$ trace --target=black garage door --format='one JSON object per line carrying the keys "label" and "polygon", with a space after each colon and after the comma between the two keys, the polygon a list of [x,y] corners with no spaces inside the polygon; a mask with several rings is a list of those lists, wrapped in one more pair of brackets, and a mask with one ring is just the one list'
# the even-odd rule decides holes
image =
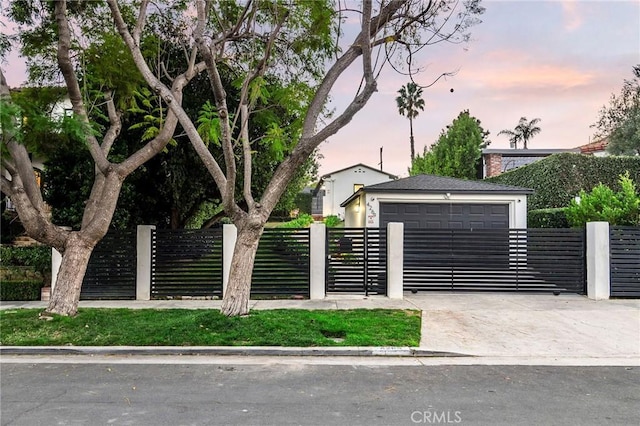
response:
{"label": "black garage door", "polygon": [[390,222],[404,222],[405,228],[480,229],[494,229],[509,228],[509,204],[503,204],[419,203],[380,203],[381,209],[380,226],[384,227]]}

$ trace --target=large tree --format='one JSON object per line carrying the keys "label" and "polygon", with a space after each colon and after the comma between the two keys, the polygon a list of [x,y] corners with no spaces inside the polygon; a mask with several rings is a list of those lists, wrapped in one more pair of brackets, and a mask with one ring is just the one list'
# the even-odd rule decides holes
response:
{"label": "large tree", "polygon": [[[402,50],[409,59],[410,72],[415,50],[439,41],[463,41],[467,39],[466,31],[483,11],[476,0],[460,3],[456,1],[425,2],[421,0],[400,0],[375,4],[366,0],[355,14],[360,25],[354,32],[340,29],[353,6],[343,10],[326,2],[273,1],[216,2],[196,1],[194,6],[183,13],[187,23],[192,17],[190,55],[193,64],[198,57],[204,60],[217,114],[212,124],[217,127],[224,158],[221,163],[212,156],[195,124],[183,110],[163,78],[153,73],[139,45],[147,17],[155,13],[149,2],[142,1],[135,23],[129,23],[121,12],[118,0],[108,0],[117,27],[147,83],[162,97],[177,117],[221,192],[225,211],[237,227],[238,236],[232,259],[228,285],[221,311],[228,316],[247,314],[252,272],[257,246],[266,221],[293,175],[321,143],[347,125],[356,113],[362,109],[376,90],[380,67]],[[254,195],[251,184],[254,156],[248,128],[261,99],[268,103],[277,102],[286,109],[294,92],[283,91],[277,100],[263,91],[265,78],[274,74],[286,79],[290,88],[302,83],[318,82],[300,114],[300,126],[272,126],[262,139],[273,147],[292,146],[291,152],[285,155],[262,193]],[[334,85],[349,67],[355,67],[359,59],[362,79],[353,99],[344,110],[325,120],[320,120]],[[233,64],[238,70],[238,107],[231,112],[219,69],[226,64]],[[243,180],[242,192],[236,193],[236,181]],[[170,4],[160,10],[167,15]]]}
{"label": "large tree", "polygon": [[514,130],[507,129],[499,131],[497,135],[505,135],[509,136],[511,148],[517,149],[517,144],[522,141],[523,145],[523,149],[527,149],[529,140],[534,136],[541,132],[541,128],[537,124],[542,120],[539,118],[535,118],[529,121],[526,117],[521,117]]}
{"label": "large tree", "polygon": [[608,105],[601,108],[597,122],[592,127],[596,127],[595,140],[608,138],[609,142],[607,149],[613,154],[620,155],[640,155],[640,65],[635,65],[633,69],[634,79],[625,80],[619,95],[612,94]]}
{"label": "large tree", "polygon": [[[123,158],[115,159],[110,156],[112,146],[116,143],[122,127],[122,119],[128,95],[143,81],[124,45],[108,26],[97,25],[101,16],[94,13],[99,4],[91,2],[72,3],[70,9],[64,0],[52,3],[15,2],[12,6],[11,17],[24,27],[21,35],[22,53],[30,58],[31,72],[54,79],[61,74],[72,107],[73,119],[68,121],[68,130],[85,145],[94,163],[94,180],[84,209],[80,229],[69,231],[53,224],[47,214],[40,188],[36,179],[26,141],[30,139],[29,128],[24,125],[22,110],[13,101],[4,74],[0,70],[0,95],[2,167],[0,181],[2,192],[10,197],[27,232],[31,237],[56,249],[63,255],[55,289],[44,314],[75,315],[83,279],[92,250],[109,228],[124,180],[139,167],[165,148],[174,134],[178,121],[176,113],[166,109],[157,122],[157,131],[144,142],[140,141],[136,150]],[[167,90],[175,104],[181,104],[183,90],[190,80],[205,68],[204,63],[192,63],[180,74],[175,75]],[[85,84],[87,75],[81,74],[92,66],[94,70],[95,85]],[[101,110],[104,126],[91,118],[97,110]]]}
{"label": "large tree", "polygon": [[410,175],[429,174],[467,179],[473,179],[477,178],[478,163],[481,157],[482,149],[486,148],[491,142],[487,139],[489,132],[482,129],[480,120],[470,115],[468,109],[460,113],[456,119],[442,131],[437,142],[431,146],[428,151],[426,146],[422,155],[418,155],[414,160],[409,171]]}
{"label": "large tree", "polygon": [[422,88],[413,82],[409,82],[398,91],[399,95],[396,99],[396,102],[400,115],[406,116],[409,120],[410,126],[410,149],[411,161],[413,162],[415,158],[415,147],[413,129],[413,119],[417,117],[420,111],[424,110],[424,101],[422,98]]}

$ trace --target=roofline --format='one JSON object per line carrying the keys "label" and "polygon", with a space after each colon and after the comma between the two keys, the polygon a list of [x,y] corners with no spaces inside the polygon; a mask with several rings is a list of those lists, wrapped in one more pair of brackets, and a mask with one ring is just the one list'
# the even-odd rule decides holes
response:
{"label": "roofline", "polygon": [[580,148],[571,148],[569,149],[483,149],[481,154],[498,154],[510,156],[526,157],[529,156],[537,156],[546,154],[549,155],[559,153],[580,153]]}
{"label": "roofline", "polygon": [[362,163],[359,163],[354,165],[346,167],[342,169],[328,173],[325,174],[321,176],[320,180],[322,180],[327,177],[337,173],[339,173],[346,170],[357,167],[363,167],[369,169],[373,171],[379,172],[387,175],[393,179],[397,179],[399,177],[397,176],[372,167]]}
{"label": "roofline", "polygon": [[515,188],[512,190],[501,189],[497,190],[455,190],[455,189],[443,191],[443,190],[408,189],[373,189],[369,192],[366,187],[360,189],[340,204],[340,207],[345,207],[358,197],[363,193],[378,193],[419,194],[440,194],[444,193],[457,194],[484,194],[507,195],[530,195],[535,193],[535,190],[526,188]]}

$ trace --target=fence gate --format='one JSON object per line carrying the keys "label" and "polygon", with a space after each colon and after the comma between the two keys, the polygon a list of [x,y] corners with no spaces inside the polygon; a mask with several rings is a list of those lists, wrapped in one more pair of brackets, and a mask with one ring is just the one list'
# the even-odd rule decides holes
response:
{"label": "fence gate", "polygon": [[222,296],[222,229],[218,229],[176,230],[152,230],[151,292],[151,299],[165,298],[169,296],[189,296],[193,297]]}
{"label": "fence gate", "polygon": [[610,287],[611,285],[610,294],[613,297],[640,297],[640,228],[636,227],[626,227],[616,226],[610,228],[610,260],[611,264],[610,268],[611,276]]}
{"label": "fence gate", "polygon": [[136,270],[137,266],[136,241],[136,231],[131,229],[126,231],[110,231],[96,246],[91,255],[82,285],[80,297],[81,300],[127,300],[136,298]]}
{"label": "fence gate", "polygon": [[405,229],[404,242],[404,290],[503,291],[521,291],[585,293],[585,230],[558,229]]}
{"label": "fence gate", "polygon": [[364,294],[379,294],[386,295],[387,282],[386,275],[386,228],[327,228],[327,234],[326,290],[329,292]]}

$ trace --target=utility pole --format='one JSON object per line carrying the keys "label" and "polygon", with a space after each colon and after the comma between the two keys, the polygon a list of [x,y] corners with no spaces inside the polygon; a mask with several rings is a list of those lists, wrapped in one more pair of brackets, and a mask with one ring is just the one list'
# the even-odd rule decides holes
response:
{"label": "utility pole", "polygon": [[383,152],[383,147],[380,147],[380,163],[379,161],[380,170],[383,171],[383,156],[382,158]]}

